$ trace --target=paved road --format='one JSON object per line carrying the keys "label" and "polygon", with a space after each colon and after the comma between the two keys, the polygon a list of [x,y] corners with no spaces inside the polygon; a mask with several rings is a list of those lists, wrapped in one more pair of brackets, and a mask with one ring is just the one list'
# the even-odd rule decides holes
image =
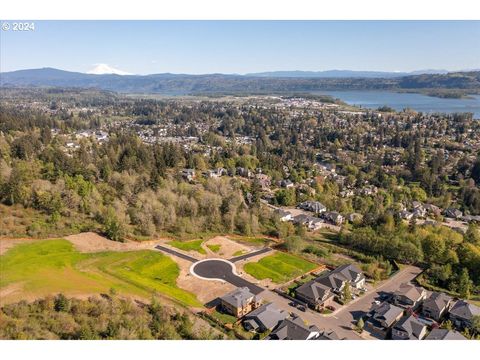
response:
{"label": "paved road", "polygon": [[331,315],[331,316],[335,318],[340,322],[346,324],[352,324],[362,316],[366,315],[371,307],[372,303],[383,294],[387,293],[391,293],[397,290],[403,282],[404,283],[409,282],[419,275],[423,271],[420,268],[412,266],[407,266],[396,274],[382,283],[376,288],[364,295],[350,302],[348,305],[341,308]]}
{"label": "paved road", "polygon": [[183,259],[194,263],[198,261],[199,260],[192,257],[179,252],[166,247],[160,245],[156,245],[155,248],[164,252],[178,257]]}
{"label": "paved road", "polygon": [[320,329],[333,330],[342,338],[357,340],[363,339],[357,333],[351,330],[351,327],[359,317],[365,315],[370,309],[374,300],[383,293],[387,293],[392,292],[398,289],[401,283],[408,282],[414,279],[422,270],[416,267],[408,266],[400,271],[392,277],[384,281],[376,288],[371,290],[366,294],[352,301],[347,305],[342,307],[334,313],[327,315],[323,315],[308,309],[304,313],[289,305],[290,301],[267,289],[259,295],[268,301],[274,302],[277,308],[296,313],[310,324],[317,325]]}
{"label": "paved road", "polygon": [[229,259],[230,262],[236,262],[242,260],[243,260],[259,255],[272,251],[272,249],[268,247],[266,247],[266,248],[243,255],[242,255]]}
{"label": "paved road", "polygon": [[248,287],[253,294],[257,295],[264,291],[264,289],[238,276],[233,273],[231,264],[224,261],[218,260],[206,260],[198,263],[194,265],[193,270],[196,274],[202,277],[210,279],[220,279],[230,283],[237,287]]}

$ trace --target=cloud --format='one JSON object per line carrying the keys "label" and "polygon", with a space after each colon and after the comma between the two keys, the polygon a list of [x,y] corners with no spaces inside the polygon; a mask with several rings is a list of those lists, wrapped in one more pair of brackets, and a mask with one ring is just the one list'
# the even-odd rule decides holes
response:
{"label": "cloud", "polygon": [[104,64],[98,63],[100,64],[93,64],[96,66],[90,70],[86,72],[89,74],[95,74],[99,75],[104,74],[108,74],[127,75],[131,75],[133,74],[118,69],[108,65],[109,64]]}

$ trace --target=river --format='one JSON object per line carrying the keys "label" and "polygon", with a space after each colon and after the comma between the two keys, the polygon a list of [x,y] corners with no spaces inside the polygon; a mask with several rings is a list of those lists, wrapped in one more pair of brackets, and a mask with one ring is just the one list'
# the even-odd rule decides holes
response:
{"label": "river", "polygon": [[474,118],[480,119],[480,95],[472,95],[471,98],[453,99],[447,99],[428,96],[422,94],[408,93],[399,93],[387,91],[329,91],[319,91],[314,93],[321,94],[326,94],[338,98],[351,105],[355,105],[367,108],[374,109],[386,105],[398,111],[408,108],[421,112],[432,113],[438,112],[443,113],[468,112],[474,113]]}

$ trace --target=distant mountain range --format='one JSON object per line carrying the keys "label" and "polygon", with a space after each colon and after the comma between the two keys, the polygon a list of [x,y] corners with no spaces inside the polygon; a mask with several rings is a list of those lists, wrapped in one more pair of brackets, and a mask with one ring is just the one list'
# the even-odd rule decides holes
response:
{"label": "distant mountain range", "polygon": [[307,92],[327,90],[399,90],[432,89],[460,89],[467,93],[480,91],[480,71],[444,73],[423,73],[419,75],[406,75],[395,73],[371,72],[363,72],[336,70],[317,72],[294,71],[261,73],[242,75],[211,74],[201,75],[175,74],[170,73],[146,75],[91,74],[66,71],[52,68],[44,68],[0,73],[0,86],[74,87],[89,88],[95,88],[126,93],[155,93],[172,95],[210,93],[280,93]]}
{"label": "distant mountain range", "polygon": [[246,76],[265,77],[312,78],[393,78],[412,75],[427,74],[445,74],[449,72],[446,70],[437,70],[429,69],[427,70],[422,70],[410,72],[393,72],[371,71],[338,70],[316,71],[302,71],[298,70],[294,71],[281,71],[263,72],[246,74]]}

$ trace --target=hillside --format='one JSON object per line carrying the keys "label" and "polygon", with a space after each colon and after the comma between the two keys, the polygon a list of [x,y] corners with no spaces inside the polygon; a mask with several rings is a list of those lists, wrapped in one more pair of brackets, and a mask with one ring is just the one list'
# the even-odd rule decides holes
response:
{"label": "hillside", "polygon": [[0,79],[0,86],[34,86],[95,88],[126,93],[153,93],[173,95],[208,93],[280,93],[307,92],[323,90],[413,90],[436,89],[462,90],[462,94],[480,92],[480,71],[450,73],[446,74],[427,74],[380,78],[372,77],[341,77],[333,77],[301,76],[295,77],[290,73],[284,76],[263,75],[236,75],[214,74],[198,75],[174,74],[130,75],[122,76],[113,74],[105,75],[96,75],[65,71],[49,68],[24,70],[2,73]]}

